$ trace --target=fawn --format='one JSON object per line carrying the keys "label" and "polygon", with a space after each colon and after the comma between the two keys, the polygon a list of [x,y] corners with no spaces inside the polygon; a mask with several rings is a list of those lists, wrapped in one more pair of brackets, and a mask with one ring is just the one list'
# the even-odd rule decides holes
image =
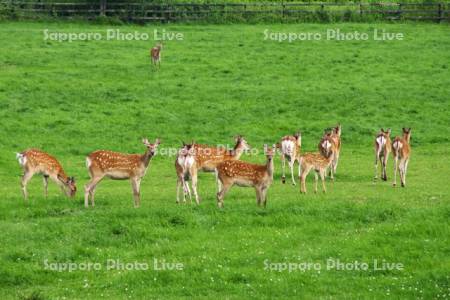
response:
{"label": "fawn", "polygon": [[410,142],[411,134],[411,128],[402,128],[403,133],[403,137],[395,137],[394,141],[392,144],[392,149],[394,157],[394,179],[393,186],[396,187],[397,177],[397,171],[399,171],[401,182],[401,186],[404,187],[406,186],[406,174],[411,152]]}
{"label": "fawn", "polygon": [[[183,202],[186,203],[186,196],[187,194],[192,201],[191,192],[189,186],[188,181],[195,167],[194,148],[195,143],[193,142],[190,144],[185,144],[183,141],[183,148],[179,150],[177,157],[175,161],[175,167],[177,175],[177,203],[181,202],[179,201],[179,193],[181,188],[183,188]],[[195,194],[197,204],[199,204],[198,194]]]}
{"label": "fawn", "polygon": [[291,174],[292,182],[293,185],[296,185],[294,177],[294,165],[297,160],[299,167],[299,177],[300,175],[300,165],[299,160],[300,162],[301,138],[301,133],[297,132],[292,136],[284,136],[281,140],[280,147],[281,151],[282,171],[282,183],[286,183],[285,170],[286,158],[288,162]]}
{"label": "fawn", "polygon": [[115,180],[123,180],[130,179],[134,198],[134,207],[140,207],[140,185],[142,177],[144,177],[148,168],[150,161],[154,156],[160,141],[158,138],[153,145],[146,138],[141,141],[148,148],[144,154],[127,154],[104,150],[100,150],[90,153],[86,159],[86,163],[91,179],[85,187],[85,207],[89,207],[89,195],[91,199],[91,205],[95,206],[94,196],[97,185],[105,176]]}
{"label": "fawn", "polygon": [[160,67],[161,57],[162,43],[157,43],[154,47],[150,49],[150,54],[151,60],[153,65]]}
{"label": "fawn", "polygon": [[266,207],[267,197],[267,191],[273,181],[273,174],[274,170],[273,157],[276,147],[275,145],[269,150],[265,144],[264,149],[267,160],[265,165],[261,165],[253,164],[237,160],[228,160],[218,165],[216,171],[218,179],[222,185],[221,189],[217,194],[218,207],[223,209],[223,200],[225,195],[232,186],[235,185],[245,187],[254,187],[256,191],[256,196],[257,204]]}
{"label": "fawn", "polygon": [[46,198],[48,194],[48,178],[52,179],[61,189],[67,196],[73,197],[76,192],[76,186],[74,177],[68,177],[64,171],[61,165],[56,158],[40,150],[34,149],[30,149],[16,154],[19,163],[24,170],[24,174],[21,181],[21,186],[24,198],[28,200],[27,184],[35,174],[43,174],[44,192]]}
{"label": "fawn", "polygon": [[390,140],[391,129],[389,128],[385,131],[382,127],[380,131],[376,136],[374,145],[375,151],[375,175],[374,180],[378,179],[377,178],[378,170],[378,160],[381,164],[381,176],[382,180],[387,181],[387,176],[386,169],[389,156],[392,149],[391,138]]}
{"label": "fawn", "polygon": [[334,180],[334,174],[336,174],[337,167],[339,160],[341,145],[341,136],[342,128],[340,124],[337,124],[336,126],[332,128],[330,136],[332,144],[333,144],[333,151],[334,149],[332,163],[329,171],[331,179]]}
{"label": "fawn", "polygon": [[315,177],[315,191],[317,194],[318,175],[320,175],[322,183],[323,192],[326,192],[325,181],[325,177],[327,170],[332,164],[334,156],[335,148],[334,144],[332,140],[331,133],[327,133],[322,139],[319,144],[320,151],[315,153],[306,153],[300,156],[301,175],[300,176],[301,185],[300,190],[301,193],[306,193],[306,185],[305,181],[307,176],[312,169],[316,170]]}

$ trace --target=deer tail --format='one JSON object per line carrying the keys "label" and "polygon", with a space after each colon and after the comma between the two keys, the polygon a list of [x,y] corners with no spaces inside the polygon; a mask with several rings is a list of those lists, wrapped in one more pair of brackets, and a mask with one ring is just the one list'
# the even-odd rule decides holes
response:
{"label": "deer tail", "polygon": [[26,156],[22,153],[16,153],[16,158],[21,166],[24,166],[26,163]]}

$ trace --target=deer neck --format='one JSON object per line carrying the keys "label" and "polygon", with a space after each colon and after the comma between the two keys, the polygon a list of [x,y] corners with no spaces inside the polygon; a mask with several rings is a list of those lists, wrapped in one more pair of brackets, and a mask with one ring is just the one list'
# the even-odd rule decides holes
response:
{"label": "deer neck", "polygon": [[143,155],[142,154],[141,160],[145,168],[147,168],[149,164],[151,159],[152,159],[153,155],[150,150],[149,148]]}
{"label": "deer neck", "polygon": [[243,148],[241,144],[239,143],[237,144],[236,144],[234,148],[231,152],[231,155],[234,159],[239,160],[241,156],[243,153]]}
{"label": "deer neck", "polygon": [[267,161],[266,166],[267,172],[270,178],[273,180],[274,165],[273,160],[273,156],[272,159],[268,160]]}

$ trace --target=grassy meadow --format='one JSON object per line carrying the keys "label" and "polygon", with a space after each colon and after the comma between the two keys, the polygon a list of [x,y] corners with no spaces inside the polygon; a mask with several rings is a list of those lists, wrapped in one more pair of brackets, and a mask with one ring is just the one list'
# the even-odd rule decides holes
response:
{"label": "grassy meadow", "polygon": [[[309,299],[378,298],[445,299],[450,297],[449,159],[450,133],[450,28],[446,25],[423,24],[338,24],[193,26],[185,25],[111,26],[82,23],[4,22],[0,24],[0,264],[0,299],[155,299],[198,298],[239,299],[297,298]],[[130,153],[144,153],[141,137],[162,138],[161,148],[178,148],[183,140],[211,144],[232,144],[234,135],[243,134],[253,148],[262,150],[263,144],[276,142],[284,135],[302,130],[303,151],[315,151],[323,130],[338,122],[342,123],[342,152],[335,183],[327,181],[328,193],[313,194],[313,174],[307,180],[308,195],[300,195],[298,186],[281,184],[281,161],[276,156],[274,182],[268,193],[268,208],[256,207],[254,190],[234,187],[226,197],[223,211],[216,207],[214,175],[202,173],[198,179],[202,205],[176,205],[174,156],[156,155],[141,185],[142,207],[134,210],[130,182],[105,180],[100,183],[96,195],[96,208],[83,208],[84,185],[89,179],[85,164],[85,156],[93,150],[106,149]],[[74,200],[64,198],[54,183],[50,183],[48,199],[43,196],[42,178],[36,175],[29,186],[30,203],[24,203],[19,186],[21,171],[14,154],[32,146],[56,155],[69,175],[77,178],[78,192]],[[409,165],[406,188],[392,188],[393,161],[391,156],[388,167],[388,182],[374,182],[373,138],[380,127],[392,127],[393,136],[400,134],[402,127],[412,127],[412,157]],[[280,42],[264,39],[264,32],[315,32],[323,34],[330,28],[372,34],[375,29],[405,34],[403,41],[340,41],[328,40]],[[45,28],[52,32],[105,32],[109,29],[150,34],[150,41],[101,40],[62,42],[44,39]],[[164,41],[162,65],[158,71],[150,66],[148,50],[153,44],[154,29],[160,33],[183,33],[183,41]],[[45,261],[52,263],[100,263],[100,270],[63,272],[46,269]],[[266,263],[313,263],[321,265],[321,270],[292,271],[266,270]],[[369,263],[369,270],[326,270],[327,259]],[[148,262],[150,270],[106,270],[108,258],[127,263]],[[183,270],[154,270],[154,260],[183,263]],[[403,264],[403,270],[373,270],[374,260]],[[243,160],[264,163],[263,154],[245,154]]]}

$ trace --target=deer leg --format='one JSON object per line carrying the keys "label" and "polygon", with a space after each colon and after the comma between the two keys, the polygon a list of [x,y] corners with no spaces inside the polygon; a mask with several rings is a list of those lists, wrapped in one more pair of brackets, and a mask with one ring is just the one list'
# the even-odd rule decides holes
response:
{"label": "deer leg", "polygon": [[339,155],[338,151],[335,155],[333,170],[333,173],[336,174],[338,162],[339,160]]}
{"label": "deer leg", "polygon": [[382,174],[382,179],[385,181],[387,181],[387,174],[386,170],[387,166],[388,157],[386,154],[383,158],[382,163],[382,169],[383,167]]}
{"label": "deer leg", "polygon": [[96,183],[94,186],[93,185],[90,191],[91,202],[91,206],[94,207],[95,205],[95,193],[97,185]]}
{"label": "deer leg", "polygon": [[221,208],[223,208],[223,200],[225,195],[231,187],[231,184],[224,184],[224,182],[222,182],[222,190],[219,192],[217,194],[218,207]]}
{"label": "deer leg", "polygon": [[34,174],[32,172],[26,171],[25,172],[22,178],[21,183],[21,187],[24,199],[26,200],[28,199],[28,195],[27,188],[26,188],[28,183],[31,179]]}
{"label": "deer leg", "polygon": [[216,168],[215,170],[215,174],[217,185],[217,192],[218,192],[222,189],[221,182],[218,177],[218,172]]}
{"label": "deer leg", "polygon": [[[92,194],[91,190],[96,188],[97,185],[103,177],[103,176],[99,177],[92,177],[90,181],[85,187],[85,206],[86,208],[89,207],[89,196],[93,197],[93,192]],[[93,204],[93,201],[92,202]]]}
{"label": "deer leg", "polygon": [[263,187],[262,190],[262,199],[264,208],[266,208],[267,196],[267,192],[268,188],[267,187]]}
{"label": "deer leg", "polygon": [[398,157],[395,157],[394,160],[394,178],[393,185],[395,188],[396,184],[397,180],[396,181],[397,177],[398,163]]}
{"label": "deer leg", "polygon": [[44,194],[47,199],[48,196],[48,178],[49,176],[47,175],[43,175],[43,180],[44,190]]}
{"label": "deer leg", "polygon": [[281,155],[282,169],[282,183],[285,184],[285,167],[286,163],[285,161],[286,159],[284,154]]}
{"label": "deer leg", "polygon": [[255,185],[256,197],[257,205],[260,206],[262,199],[262,191],[260,187],[256,186]]}
{"label": "deer leg", "polygon": [[310,171],[311,170],[311,166],[310,168],[305,168],[302,173],[301,176],[301,190],[300,188],[301,193],[305,193],[305,195],[307,191],[306,190],[306,177]]}
{"label": "deer leg", "polygon": [[403,187],[407,186],[406,185],[406,179],[407,169],[409,161],[409,159],[406,159],[404,167],[404,183]]}
{"label": "deer leg", "polygon": [[184,181],[188,197],[189,197],[189,200],[192,204],[192,198],[191,191],[189,186],[189,182],[188,181]]}
{"label": "deer leg", "polygon": [[404,187],[405,185],[405,166],[406,162],[403,158],[400,162],[399,166],[400,176],[401,183],[401,187]]}
{"label": "deer leg", "polygon": [[176,191],[176,203],[177,203],[181,202],[179,200],[179,194],[181,187],[182,183],[181,182],[181,178],[179,177],[177,178]]}
{"label": "deer leg", "polygon": [[134,203],[134,207],[137,208],[140,206],[140,179],[134,178],[133,178],[129,181],[131,181],[132,191],[133,191]]}
{"label": "deer leg", "polygon": [[375,182],[378,178],[378,162],[379,158],[378,153],[376,153],[375,158],[375,173],[374,180]]}
{"label": "deer leg", "polygon": [[315,177],[315,181],[314,192],[317,193],[318,179],[318,171],[314,172]]}
{"label": "deer leg", "polygon": [[197,176],[197,172],[193,170],[191,172],[192,188],[197,205],[201,204],[200,203],[200,199],[198,195],[197,186],[197,180],[198,180]]}
{"label": "deer leg", "polygon": [[294,177],[294,168],[295,160],[291,158],[291,161],[289,163],[290,173],[291,171],[292,184],[295,186],[296,185]]}
{"label": "deer leg", "polygon": [[325,170],[321,170],[323,171],[320,171],[320,175],[321,179],[323,192],[326,193],[325,180],[326,171]]}

